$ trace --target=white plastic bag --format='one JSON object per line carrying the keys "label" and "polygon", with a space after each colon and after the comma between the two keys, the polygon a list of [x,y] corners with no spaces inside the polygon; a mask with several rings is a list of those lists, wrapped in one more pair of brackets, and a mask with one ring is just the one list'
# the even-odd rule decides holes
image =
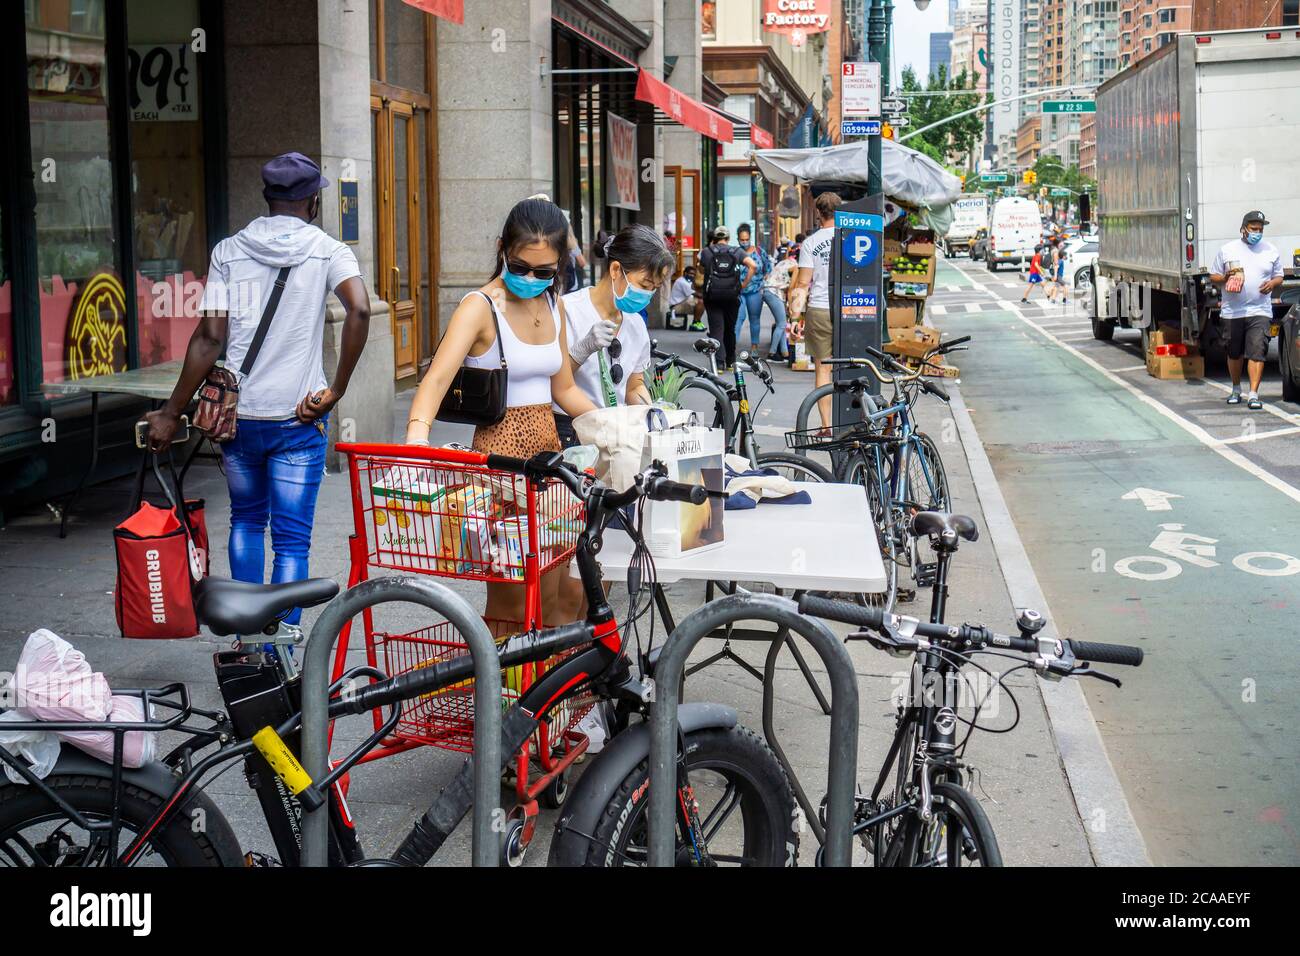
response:
{"label": "white plastic bag", "polygon": [[102,673],[94,672],[82,653],[61,637],[45,629],[40,629],[30,634],[21,653],[12,684],[17,694],[15,705],[37,720],[106,720],[112,707],[112,692]]}
{"label": "white plastic bag", "polygon": [[[32,717],[18,710],[11,710],[0,714],[0,745],[16,755],[23,757],[31,764],[30,770],[38,778],[42,779],[50,773],[56,764],[60,751],[59,741],[54,733],[34,731],[3,730],[4,723],[32,721]],[[24,785],[28,782],[6,763],[4,767],[6,776],[14,783]]]}
{"label": "white plastic bag", "polygon": [[[113,758],[114,743],[112,731],[78,731],[74,732],[58,732],[57,737],[77,747],[86,753],[111,764]],[[123,767],[137,768],[154,759],[158,734],[150,732],[127,732],[123,739]],[[143,701],[138,697],[114,694],[108,719],[115,722],[141,722],[145,721]]]}

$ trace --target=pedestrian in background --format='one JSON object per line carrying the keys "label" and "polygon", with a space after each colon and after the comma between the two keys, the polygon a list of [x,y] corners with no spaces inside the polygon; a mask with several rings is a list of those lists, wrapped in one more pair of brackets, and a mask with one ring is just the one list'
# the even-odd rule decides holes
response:
{"label": "pedestrian in background", "polygon": [[734,336],[739,344],[741,332],[747,318],[750,330],[750,349],[756,353],[761,344],[761,321],[763,302],[763,281],[771,270],[772,262],[766,251],[751,241],[751,227],[747,224],[741,224],[737,230],[738,247],[758,265],[749,282],[741,291],[741,304]]}
{"label": "pedestrian in background", "polygon": [[[820,387],[831,383],[832,367],[826,364],[833,352],[833,330],[829,299],[829,263],[834,235],[834,212],[843,202],[835,192],[824,192],[816,197],[814,205],[821,227],[802,241],[797,262],[798,270],[792,283],[787,301],[790,317],[805,315],[804,338],[809,356],[815,361],[815,386]],[[830,429],[832,414],[832,401],[828,395],[817,403],[823,429]]]}
{"label": "pedestrian in background", "polygon": [[[260,584],[265,580],[265,534],[270,523],[273,584],[307,579],[316,500],[324,472],[329,412],[344,395],[368,337],[369,300],[353,250],[312,224],[321,210],[321,190],[330,186],[316,162],[295,151],[270,160],[261,168],[268,213],[214,247],[201,305],[202,318],[189,343],[179,381],[165,406],[148,414],[150,447],[159,449],[171,442],[179,417],[224,351],[226,366],[240,377],[235,436],[220,446],[230,498],[231,516],[228,550],[231,576],[238,581]],[[346,310],[338,365],[329,385],[323,370],[323,346],[327,299],[332,291]],[[247,375],[241,373],[275,286],[282,283],[282,292]],[[293,609],[283,623],[297,628],[302,609]]]}
{"label": "pedestrian in background", "polygon": [[1043,283],[1043,254],[1044,246],[1040,245],[1034,247],[1034,252],[1030,262],[1027,280],[1028,284],[1021,299],[1021,303],[1027,303],[1030,292]]}
{"label": "pedestrian in background", "polygon": [[1223,287],[1220,314],[1227,344],[1227,362],[1232,382],[1227,404],[1241,403],[1240,385],[1243,360],[1248,363],[1249,382],[1248,407],[1254,411],[1264,407],[1258,396],[1267,350],[1270,326],[1273,320],[1272,291],[1283,283],[1283,271],[1280,255],[1276,247],[1263,238],[1264,226],[1269,224],[1260,210],[1251,210],[1242,217],[1240,238],[1229,241],[1218,252],[1210,269],[1212,282]]}
{"label": "pedestrian in background", "polygon": [[779,361],[788,361],[787,320],[785,298],[797,267],[797,260],[790,256],[787,248],[784,255],[773,267],[764,280],[762,295],[762,301],[772,313],[774,320],[772,336],[766,358]]}
{"label": "pedestrian in background", "polygon": [[741,291],[751,280],[757,264],[737,247],[727,244],[731,232],[724,226],[720,226],[714,231],[712,243],[700,252],[700,270],[696,278],[697,288],[701,289],[708,320],[710,336],[722,344],[724,360],[720,371],[734,367],[736,348],[736,324],[739,312]]}
{"label": "pedestrian in background", "polygon": [[694,282],[696,271],[695,266],[687,266],[673,284],[669,294],[668,304],[671,315],[684,317],[683,328],[688,326],[695,331],[704,331],[705,327],[701,319],[703,305],[695,293]]}

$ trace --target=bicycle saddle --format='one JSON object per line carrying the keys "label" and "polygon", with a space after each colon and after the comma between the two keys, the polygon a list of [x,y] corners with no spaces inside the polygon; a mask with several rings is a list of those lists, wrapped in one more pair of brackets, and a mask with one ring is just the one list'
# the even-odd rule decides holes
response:
{"label": "bicycle saddle", "polygon": [[978,539],[978,530],[975,520],[967,515],[930,511],[916,513],[912,520],[912,531],[916,536],[939,534],[944,538],[954,542],[958,536],[972,542]]}
{"label": "bicycle saddle", "polygon": [[721,348],[720,344],[716,339],[709,337],[704,337],[694,341],[694,349],[698,352],[705,354],[712,354],[716,352]]}
{"label": "bicycle saddle", "polygon": [[275,623],[282,613],[296,607],[309,607],[321,604],[333,598],[338,593],[339,585],[331,579],[314,578],[293,582],[263,585],[247,583],[224,578],[207,577],[195,586],[195,605],[198,620],[217,636],[258,634]]}

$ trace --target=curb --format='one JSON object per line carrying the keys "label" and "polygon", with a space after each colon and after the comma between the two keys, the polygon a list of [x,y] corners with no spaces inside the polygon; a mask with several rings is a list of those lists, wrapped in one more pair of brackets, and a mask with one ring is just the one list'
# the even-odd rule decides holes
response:
{"label": "curb", "polygon": [[[1038,682],[1051,730],[1095,865],[1101,866],[1149,866],[1153,865],[1088,705],[1077,680]],[[1042,633],[1052,638],[1059,638],[1047,603],[960,390],[952,389],[950,408],[1013,607],[1035,607],[1049,620]]]}

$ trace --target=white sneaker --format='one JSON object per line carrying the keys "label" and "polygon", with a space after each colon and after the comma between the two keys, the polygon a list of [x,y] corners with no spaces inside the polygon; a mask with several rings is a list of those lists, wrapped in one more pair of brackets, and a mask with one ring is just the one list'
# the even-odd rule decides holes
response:
{"label": "white sneaker", "polygon": [[1233,389],[1225,402],[1230,405],[1241,404],[1242,398],[1239,389]]}

